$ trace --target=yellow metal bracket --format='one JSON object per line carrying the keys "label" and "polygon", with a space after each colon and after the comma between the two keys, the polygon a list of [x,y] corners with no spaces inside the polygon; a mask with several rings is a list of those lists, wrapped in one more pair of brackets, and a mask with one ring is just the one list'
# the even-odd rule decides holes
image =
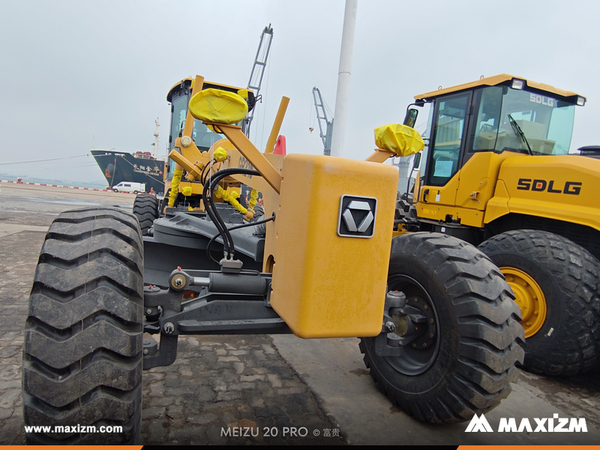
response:
{"label": "yellow metal bracket", "polygon": [[173,149],[169,154],[169,158],[175,161],[178,165],[182,167],[190,174],[191,174],[193,179],[199,179],[201,175],[201,168],[192,163],[180,153]]}
{"label": "yellow metal bracket", "polygon": [[204,122],[207,125],[211,125],[219,129],[238,150],[254,167],[264,178],[271,187],[279,194],[281,189],[281,185],[282,177],[280,173],[250,141],[241,131],[241,127],[216,123]]}
{"label": "yellow metal bracket", "polygon": [[378,163],[382,163],[384,162],[391,157],[396,156],[396,154],[390,151],[378,148],[376,148],[374,153],[369,156],[369,157],[365,159],[365,161]]}
{"label": "yellow metal bracket", "polygon": [[289,98],[284,96],[281,101],[272,129],[271,133],[267,142],[265,153],[273,153],[273,152],[277,137],[279,133],[287,107],[289,103]]}

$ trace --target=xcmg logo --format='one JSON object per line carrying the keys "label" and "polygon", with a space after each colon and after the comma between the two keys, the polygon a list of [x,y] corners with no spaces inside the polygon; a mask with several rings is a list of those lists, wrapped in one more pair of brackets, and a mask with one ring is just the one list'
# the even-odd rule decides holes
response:
{"label": "xcmg logo", "polygon": [[[255,170],[252,164],[243,156],[239,158],[238,167],[244,169]],[[245,174],[241,174],[244,176],[251,179],[252,175]]]}
{"label": "xcmg logo", "polygon": [[531,179],[520,178],[518,181],[517,190],[529,190],[539,192],[543,192],[576,195],[580,194],[582,187],[582,182],[567,181],[563,184],[556,184],[555,180]]}
{"label": "xcmg logo", "polygon": [[[587,432],[587,426],[585,418],[559,418],[559,414],[553,414],[553,418],[533,418],[533,425],[528,418],[522,418],[517,424],[517,419],[513,418],[500,418],[497,432],[583,432]],[[493,432],[492,428],[484,415],[478,416],[475,413],[465,432]]]}

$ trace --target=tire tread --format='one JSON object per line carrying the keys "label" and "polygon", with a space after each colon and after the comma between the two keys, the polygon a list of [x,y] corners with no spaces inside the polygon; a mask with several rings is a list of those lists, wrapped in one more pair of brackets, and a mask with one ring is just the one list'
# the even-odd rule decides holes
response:
{"label": "tire tread", "polygon": [[[550,319],[550,310],[547,320],[560,320],[560,324],[547,322],[537,334],[528,338],[525,344],[526,357],[522,367],[531,372],[547,375],[569,375],[580,374],[594,367],[600,356],[600,262],[584,248],[561,236],[545,231],[523,229],[508,231],[492,237],[478,247],[500,266],[506,265],[505,261],[511,262],[517,258],[537,267],[553,279],[561,281],[551,291],[560,292],[561,304],[553,317],[560,315],[560,319]],[[553,339],[545,338],[551,327]],[[546,287],[542,282],[542,290]],[[553,307],[547,302],[549,308]]]}
{"label": "tire tread", "polygon": [[[389,397],[393,403],[417,419],[432,423],[451,423],[471,419],[474,414],[489,411],[498,405],[510,392],[510,381],[514,379],[516,363],[524,360],[521,345],[524,340],[524,332],[519,324],[520,312],[513,295],[500,272],[485,255],[471,245],[452,237],[434,233],[411,233],[393,239],[390,273],[402,273],[402,265],[395,262],[395,255],[404,255],[398,261],[421,261],[433,270],[433,275],[450,297],[458,326],[457,353],[451,362],[454,371],[428,393],[411,394],[393,380],[384,357],[379,357],[374,353],[373,338],[362,338],[360,347],[364,360],[377,387]],[[383,369],[389,375],[383,376]]]}
{"label": "tire tread", "polygon": [[120,425],[125,429],[123,434],[27,434],[28,442],[47,444],[97,443],[108,444],[134,443],[139,434],[141,421],[142,336],[143,310],[143,250],[139,224],[134,216],[115,209],[96,208],[64,212],[51,225],[41,251],[29,303],[29,316],[26,322],[23,362],[23,398],[25,423],[29,425],[92,425],[97,424]]}

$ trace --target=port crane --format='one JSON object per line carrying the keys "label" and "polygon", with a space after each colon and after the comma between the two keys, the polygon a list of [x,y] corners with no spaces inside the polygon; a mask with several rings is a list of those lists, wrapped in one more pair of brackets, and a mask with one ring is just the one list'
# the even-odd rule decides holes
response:
{"label": "port crane", "polygon": [[[259,94],[265,70],[273,36],[273,29],[270,24],[263,29],[258,49],[256,54],[254,63],[248,83],[247,89],[253,91],[255,96],[256,102],[260,100]],[[254,113],[254,109],[251,109],[248,115],[244,120],[243,125],[243,130],[246,135],[249,135],[249,130]]]}
{"label": "port crane", "polygon": [[313,87],[312,93],[316,110],[320,134],[324,147],[324,155],[330,156],[331,152],[331,145],[333,126],[333,118],[329,119],[326,112],[320,91],[317,87]]}

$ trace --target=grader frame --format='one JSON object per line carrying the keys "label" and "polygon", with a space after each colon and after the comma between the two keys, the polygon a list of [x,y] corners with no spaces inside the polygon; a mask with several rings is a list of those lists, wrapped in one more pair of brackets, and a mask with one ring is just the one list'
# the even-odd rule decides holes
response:
{"label": "grader frame", "polygon": [[[456,238],[435,233],[411,233],[393,238],[398,172],[393,166],[382,164],[395,150],[377,149],[367,161],[296,154],[280,155],[258,151],[236,125],[203,121],[228,138],[214,143],[209,151],[201,155],[191,138],[193,118],[190,109],[183,134],[175,140],[180,150],[170,155],[187,174],[187,195],[200,195],[195,208],[162,207],[149,235],[142,238],[140,224],[135,216],[111,209],[90,208],[61,214],[50,228],[43,247],[34,282],[26,331],[23,373],[25,423],[35,425],[44,420],[66,425],[86,421],[124,424],[123,435],[69,436],[67,442],[129,443],[137,441],[141,424],[141,369],[167,365],[176,360],[178,335],[190,334],[293,333],[302,338],[359,337],[364,360],[378,388],[409,415],[431,423],[461,422],[495,407],[509,394],[516,364],[523,358],[519,308],[499,269],[476,248]],[[225,191],[235,183],[243,183],[263,192],[264,216],[243,215],[227,204],[212,201],[218,185]],[[27,437],[31,442],[56,442],[55,436],[34,433]],[[213,157],[220,146],[229,154],[218,163]],[[203,79],[196,76],[193,94],[202,93]],[[222,259],[215,259],[210,246],[222,245]],[[77,383],[84,373],[94,374],[83,388]],[[160,335],[160,342],[143,339],[143,332]],[[285,100],[277,118],[281,124]]]}

